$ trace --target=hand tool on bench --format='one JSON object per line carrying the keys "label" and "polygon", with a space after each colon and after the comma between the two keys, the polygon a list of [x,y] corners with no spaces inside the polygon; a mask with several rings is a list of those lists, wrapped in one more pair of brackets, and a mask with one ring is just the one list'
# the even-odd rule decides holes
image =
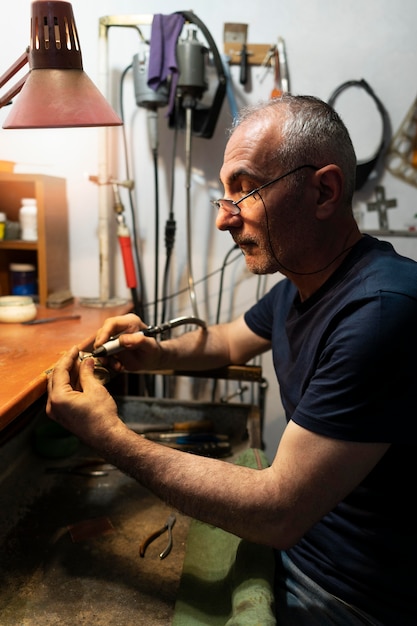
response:
{"label": "hand tool on bench", "polygon": [[168,542],[165,548],[159,555],[159,557],[162,561],[171,551],[173,543],[172,530],[176,520],[175,514],[171,513],[163,527],[159,529],[154,532],[142,542],[139,548],[139,555],[144,558],[147,547],[154,541],[159,537],[166,532],[168,533]]}

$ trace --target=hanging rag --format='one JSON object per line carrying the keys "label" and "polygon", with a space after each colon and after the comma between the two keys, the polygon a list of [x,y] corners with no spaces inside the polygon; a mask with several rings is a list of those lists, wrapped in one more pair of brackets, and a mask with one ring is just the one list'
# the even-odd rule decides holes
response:
{"label": "hanging rag", "polygon": [[177,41],[185,21],[184,16],[178,13],[167,15],[155,14],[152,23],[150,45],[150,54],[148,72],[148,86],[156,91],[170,76],[170,90],[167,116],[169,116],[173,110],[175,102],[175,96],[178,79],[178,68],[176,56],[176,49]]}

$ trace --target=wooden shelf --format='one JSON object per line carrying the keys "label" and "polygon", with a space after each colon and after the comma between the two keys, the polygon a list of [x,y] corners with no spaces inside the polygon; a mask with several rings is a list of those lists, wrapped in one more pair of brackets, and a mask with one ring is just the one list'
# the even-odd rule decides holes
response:
{"label": "wooden shelf", "polygon": [[0,240],[0,295],[6,295],[11,293],[9,271],[9,263],[30,263],[36,266],[39,303],[45,306],[49,294],[58,291],[69,290],[69,255],[68,216],[66,190],[66,181],[62,178],[39,174],[20,174],[0,172],[0,211],[5,211],[8,221],[19,222],[19,210],[22,198],[32,197],[36,198],[37,204],[38,239],[35,243],[19,240]]}
{"label": "wooden shelf", "polygon": [[32,241],[12,240],[0,240],[0,249],[19,250],[37,250],[38,246],[38,241]]}
{"label": "wooden shelf", "polygon": [[377,229],[375,230],[364,230],[362,231],[372,236],[389,237],[409,237],[413,238],[417,237],[417,230],[381,230]]}

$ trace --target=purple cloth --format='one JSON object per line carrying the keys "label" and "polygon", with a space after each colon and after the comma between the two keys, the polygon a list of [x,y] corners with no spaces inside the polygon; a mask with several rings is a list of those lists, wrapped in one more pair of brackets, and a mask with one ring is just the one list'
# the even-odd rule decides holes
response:
{"label": "purple cloth", "polygon": [[174,107],[176,87],[178,80],[178,69],[176,55],[176,47],[177,41],[185,21],[185,17],[178,13],[167,15],[155,14],[153,19],[151,32],[149,65],[148,68],[148,86],[155,91],[171,76],[169,102],[167,115],[169,115]]}

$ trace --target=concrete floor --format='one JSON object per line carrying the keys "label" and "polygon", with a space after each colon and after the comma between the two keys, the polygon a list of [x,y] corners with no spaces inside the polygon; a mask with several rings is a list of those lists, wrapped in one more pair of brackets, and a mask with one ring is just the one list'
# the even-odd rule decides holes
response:
{"label": "concrete floor", "polygon": [[[173,531],[174,545],[169,556],[161,560],[158,553],[166,546],[167,534],[163,535],[148,548],[144,558],[139,557],[139,544],[150,534],[164,524],[171,510],[131,479],[114,470],[102,477],[46,474],[45,469],[51,466],[68,465],[68,460],[42,459],[32,452],[12,461],[13,469],[1,482],[0,499],[0,626],[71,626],[84,624],[90,626],[167,625],[171,623],[182,567],[189,520],[177,513]],[[78,461],[95,456],[85,449],[76,454]]]}

